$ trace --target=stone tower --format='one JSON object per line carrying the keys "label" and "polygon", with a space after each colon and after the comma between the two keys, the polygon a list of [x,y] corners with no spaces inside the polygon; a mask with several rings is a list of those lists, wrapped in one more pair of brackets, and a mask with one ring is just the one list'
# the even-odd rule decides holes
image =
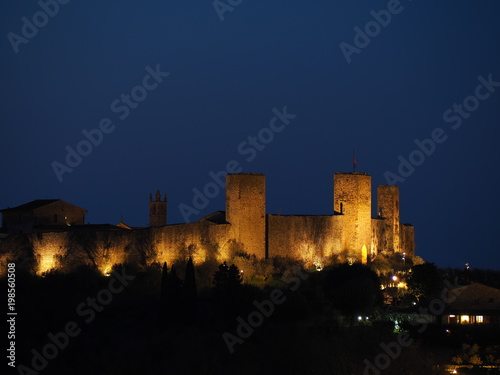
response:
{"label": "stone tower", "polygon": [[165,193],[164,198],[165,199],[161,200],[161,192],[157,190],[155,200],[153,200],[152,194],[150,194],[149,203],[150,207],[149,222],[150,227],[156,227],[163,226],[167,224],[167,197]]}
{"label": "stone tower", "polygon": [[342,173],[338,172],[334,174],[334,211],[344,215],[343,226],[344,240],[344,250],[354,255],[365,264],[367,261],[368,252],[371,247],[371,178],[369,174],[356,172],[350,173]]}
{"label": "stone tower", "polygon": [[399,197],[399,190],[397,186],[393,185],[379,185],[377,191],[377,216],[384,219],[383,230],[385,237],[387,246],[387,250],[401,252],[400,224]]}
{"label": "stone tower", "polygon": [[263,174],[241,173],[237,174],[227,174],[226,179],[226,221],[231,224],[231,237],[240,243],[244,244],[244,249],[247,253],[256,255],[260,259],[267,257],[266,244],[266,180]]}

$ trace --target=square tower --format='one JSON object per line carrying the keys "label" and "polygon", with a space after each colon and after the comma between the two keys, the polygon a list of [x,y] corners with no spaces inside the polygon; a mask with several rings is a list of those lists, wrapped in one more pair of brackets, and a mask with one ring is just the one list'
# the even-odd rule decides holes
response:
{"label": "square tower", "polygon": [[338,172],[334,174],[334,211],[338,214],[344,215],[344,227],[342,228],[344,235],[344,249],[353,254],[365,264],[367,260],[367,253],[371,246],[371,177],[369,174],[356,172],[350,173],[342,173]]}
{"label": "square tower", "polygon": [[401,248],[400,227],[399,193],[398,187],[394,185],[379,185],[377,189],[377,216],[382,219],[384,219],[384,227],[383,231],[386,241],[388,248],[384,250],[399,252]]}
{"label": "square tower", "polygon": [[259,259],[266,258],[266,182],[264,174],[242,173],[237,174],[227,174],[226,179],[226,219],[231,225],[231,235],[235,240],[243,245],[246,252],[250,254],[256,255]]}

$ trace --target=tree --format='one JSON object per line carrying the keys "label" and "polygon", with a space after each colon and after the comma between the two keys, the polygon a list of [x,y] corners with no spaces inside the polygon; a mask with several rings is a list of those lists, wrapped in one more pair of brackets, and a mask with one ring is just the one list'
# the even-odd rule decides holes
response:
{"label": "tree", "polygon": [[182,290],[182,312],[182,318],[186,324],[190,324],[195,322],[197,314],[197,290],[194,265],[191,257],[186,264],[185,279],[184,284]]}
{"label": "tree", "polygon": [[233,264],[229,268],[225,262],[219,266],[218,270],[214,274],[213,282],[214,284],[214,302],[220,316],[227,321],[233,321],[239,307],[237,301],[241,300],[242,296],[240,292],[242,288],[242,282],[239,269]]}
{"label": "tree", "polygon": [[242,278],[238,267],[233,264],[228,268],[226,261],[224,263],[220,265],[218,269],[214,275],[214,285],[216,292],[227,294],[232,294],[238,291],[241,286],[242,282]]}
{"label": "tree", "polygon": [[162,269],[161,294],[161,299],[160,304],[161,310],[161,316],[166,319],[166,325],[170,324],[177,323],[181,316],[181,312],[182,300],[181,293],[182,281],[177,276],[174,266],[173,265],[169,274],[166,261]]}
{"label": "tree", "polygon": [[167,289],[168,291],[168,271],[167,264],[165,261],[162,268],[161,290],[160,293],[161,293],[160,298],[160,308],[162,315],[166,313],[168,294]]}
{"label": "tree", "polygon": [[380,281],[376,273],[368,267],[358,263],[351,265],[343,264],[326,271],[326,276],[324,286],[325,295],[330,299],[333,307],[341,311],[342,314],[351,317],[351,323],[356,315],[365,315],[371,313],[376,307],[381,305],[383,300],[380,285]]}
{"label": "tree", "polygon": [[425,263],[425,264],[414,266],[407,282],[410,293],[419,300],[430,300],[438,296],[441,286],[441,276],[438,269],[434,263]]}

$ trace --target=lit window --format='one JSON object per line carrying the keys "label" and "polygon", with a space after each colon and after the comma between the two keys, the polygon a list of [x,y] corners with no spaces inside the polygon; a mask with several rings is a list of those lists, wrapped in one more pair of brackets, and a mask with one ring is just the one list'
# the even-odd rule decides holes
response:
{"label": "lit window", "polygon": [[484,319],[483,321],[483,316],[476,316],[476,323],[483,323]]}
{"label": "lit window", "polygon": [[469,316],[467,315],[464,315],[460,316],[460,323],[464,324],[468,324],[469,322]]}

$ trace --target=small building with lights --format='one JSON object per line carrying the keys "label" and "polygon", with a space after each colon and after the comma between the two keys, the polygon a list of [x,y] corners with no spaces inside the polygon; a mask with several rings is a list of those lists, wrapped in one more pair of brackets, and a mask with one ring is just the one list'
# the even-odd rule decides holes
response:
{"label": "small building with lights", "polygon": [[2,231],[9,233],[29,233],[56,230],[60,227],[65,227],[73,225],[83,225],[85,222],[85,216],[87,210],[60,199],[42,199],[33,201],[14,207],[1,210],[2,216]]}
{"label": "small building with lights", "polygon": [[442,324],[458,324],[462,325],[477,324],[485,324],[500,325],[500,290],[495,288],[478,283],[474,283],[467,285],[458,287],[448,292],[447,299],[449,302],[445,311],[442,317]]}

